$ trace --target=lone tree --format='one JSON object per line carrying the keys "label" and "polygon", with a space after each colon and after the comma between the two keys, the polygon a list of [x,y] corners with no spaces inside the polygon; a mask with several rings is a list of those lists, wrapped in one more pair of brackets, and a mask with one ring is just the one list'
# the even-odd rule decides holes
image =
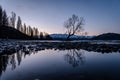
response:
{"label": "lone tree", "polygon": [[74,35],[82,32],[83,31],[84,19],[83,17],[79,17],[73,14],[72,17],[67,20],[64,24],[64,27],[68,30],[66,32],[68,35],[66,40],[70,40],[70,37]]}

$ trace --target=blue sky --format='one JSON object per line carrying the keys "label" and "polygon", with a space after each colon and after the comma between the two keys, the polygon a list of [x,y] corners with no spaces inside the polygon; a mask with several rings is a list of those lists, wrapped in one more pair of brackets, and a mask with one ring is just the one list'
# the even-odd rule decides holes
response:
{"label": "blue sky", "polygon": [[19,16],[21,16],[23,22],[24,22],[28,25],[30,25],[34,27],[38,27],[40,31],[44,31],[50,33],[65,33],[65,28],[63,27],[64,21],[65,21],[74,14],[79,15],[77,16],[84,17],[85,19],[85,23],[84,28],[86,32],[88,32],[89,35],[95,35],[103,33],[111,32],[120,33],[120,0],[0,0],[0,3],[7,12],[9,16],[12,10],[13,11]]}

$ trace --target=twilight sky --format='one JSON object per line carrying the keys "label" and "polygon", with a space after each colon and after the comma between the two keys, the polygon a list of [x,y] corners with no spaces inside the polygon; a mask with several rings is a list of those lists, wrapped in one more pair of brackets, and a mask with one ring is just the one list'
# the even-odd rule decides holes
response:
{"label": "twilight sky", "polygon": [[0,0],[0,4],[7,12],[9,16],[12,11],[14,12],[18,15],[16,16],[21,16],[23,22],[24,22],[28,25],[34,26],[39,28],[40,31],[44,31],[50,33],[65,33],[65,28],[63,27],[64,21],[65,21],[74,14],[75,14],[81,17],[81,16],[85,18],[85,23],[84,27],[86,32],[87,30],[89,36],[90,35],[95,35],[103,33],[111,32],[120,33],[120,0]]}

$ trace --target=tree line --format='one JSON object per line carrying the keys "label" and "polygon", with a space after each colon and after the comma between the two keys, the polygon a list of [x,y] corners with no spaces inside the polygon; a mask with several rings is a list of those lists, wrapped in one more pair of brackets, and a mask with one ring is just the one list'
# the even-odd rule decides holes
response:
{"label": "tree line", "polygon": [[23,22],[20,16],[17,17],[15,12],[11,12],[11,16],[8,16],[5,9],[2,8],[2,6],[0,6],[0,27],[4,26],[2,27],[8,26],[18,30],[23,33],[29,36],[41,39],[51,39],[50,35],[48,33],[44,32],[41,32],[37,29],[39,28],[33,27],[32,28],[29,24],[28,26],[24,23],[23,25]]}

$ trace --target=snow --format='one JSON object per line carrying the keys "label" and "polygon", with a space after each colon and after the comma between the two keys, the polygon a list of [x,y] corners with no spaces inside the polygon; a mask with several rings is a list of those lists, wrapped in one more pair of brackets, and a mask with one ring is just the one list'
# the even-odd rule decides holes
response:
{"label": "snow", "polygon": [[[68,35],[66,34],[51,34],[50,36],[54,39],[61,39],[65,40],[66,39]],[[70,39],[75,40],[85,39],[89,39],[93,37],[91,36],[80,36],[74,35],[70,37]]]}

